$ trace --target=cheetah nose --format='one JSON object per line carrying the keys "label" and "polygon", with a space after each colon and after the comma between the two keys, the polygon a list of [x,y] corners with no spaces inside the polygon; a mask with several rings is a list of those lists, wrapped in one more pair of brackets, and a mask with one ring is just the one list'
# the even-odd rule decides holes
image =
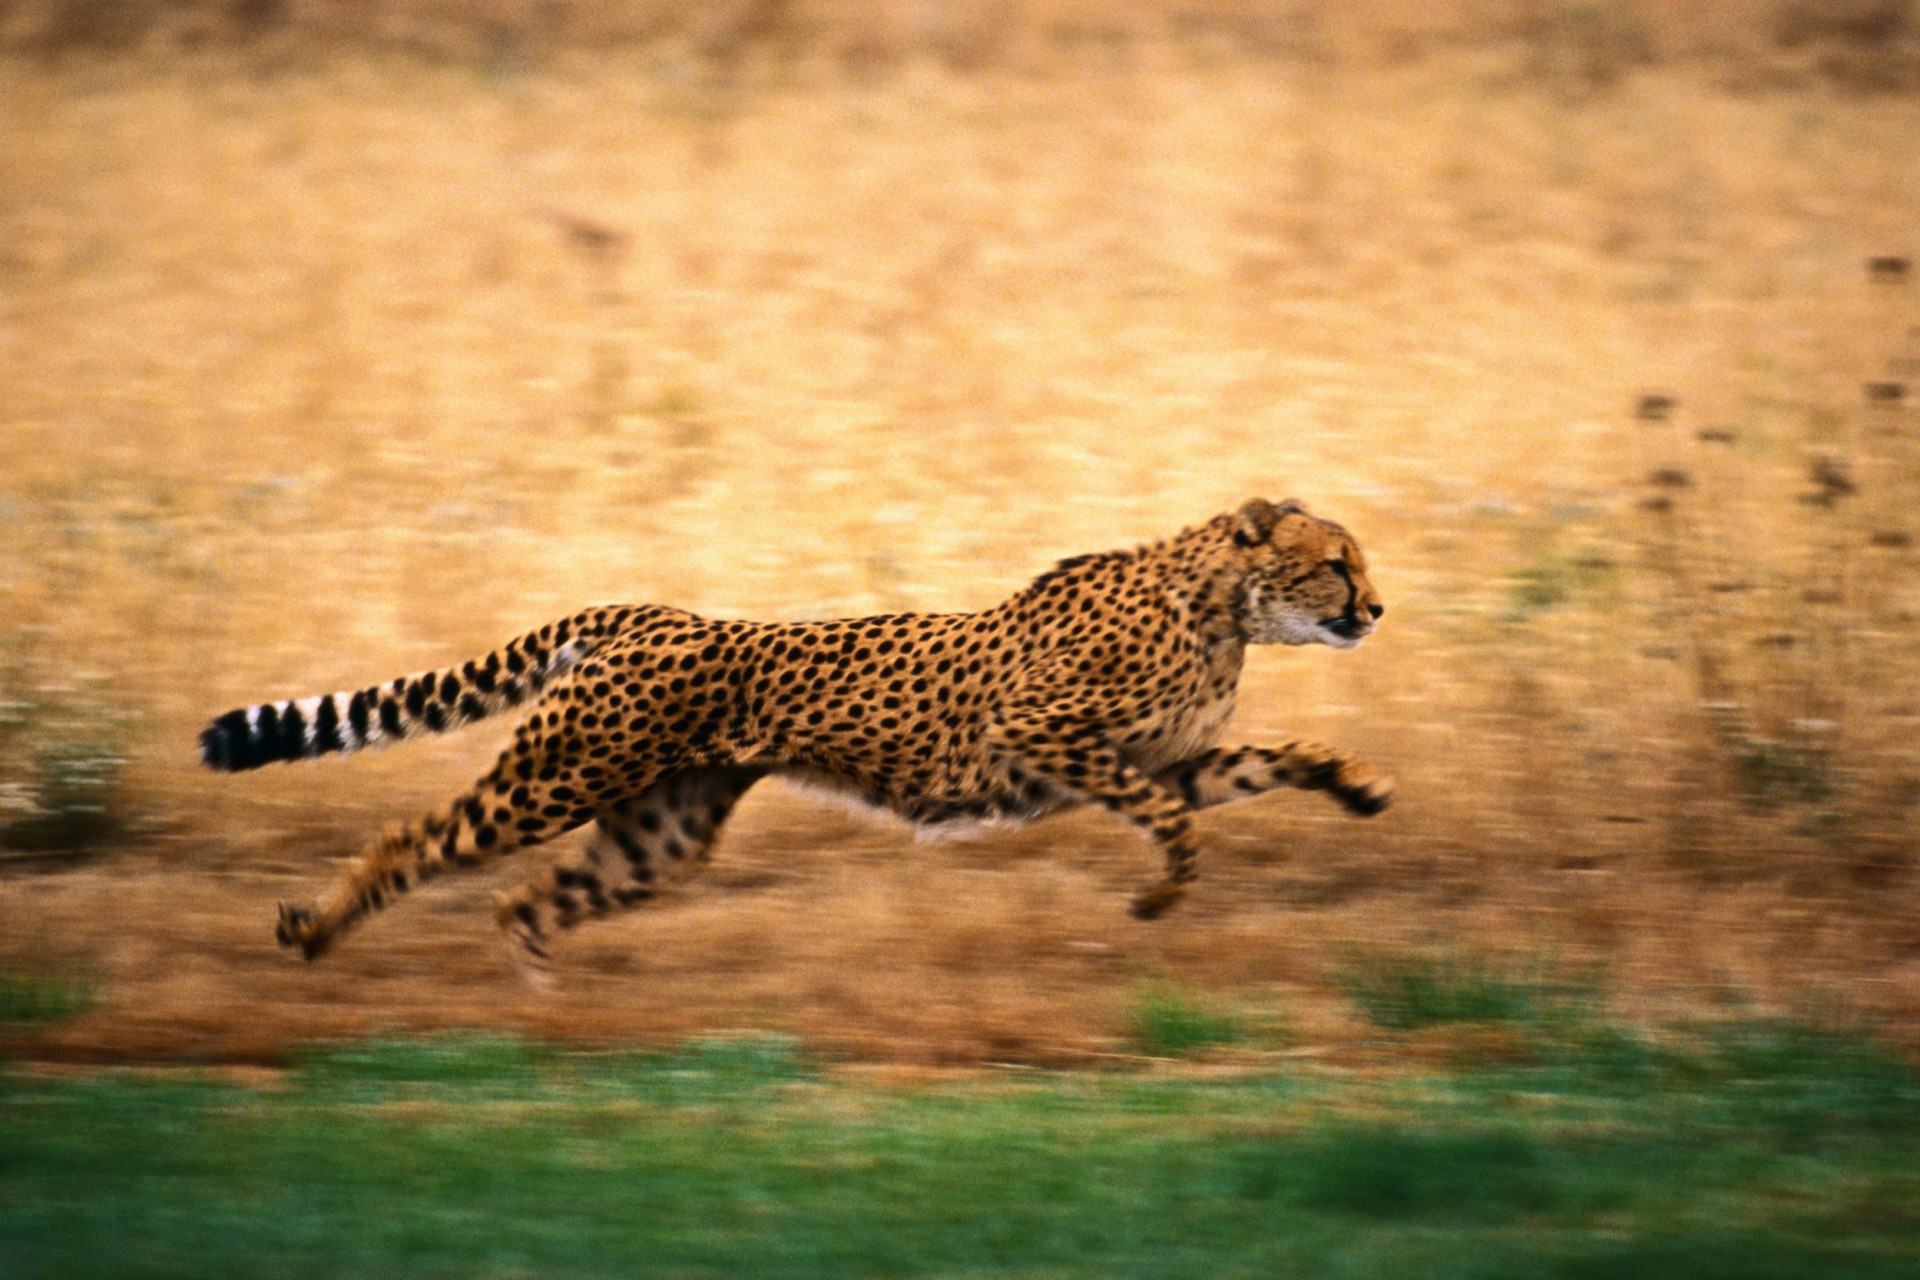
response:
{"label": "cheetah nose", "polygon": [[1385,610],[1384,605],[1374,603],[1367,606],[1368,611],[1375,620],[1380,619],[1384,614]]}

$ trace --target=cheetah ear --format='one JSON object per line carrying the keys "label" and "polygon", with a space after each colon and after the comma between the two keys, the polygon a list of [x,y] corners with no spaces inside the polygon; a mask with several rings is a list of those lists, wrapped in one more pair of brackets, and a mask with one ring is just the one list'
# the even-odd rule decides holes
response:
{"label": "cheetah ear", "polygon": [[1290,498],[1277,506],[1261,498],[1255,498],[1244,504],[1234,515],[1234,538],[1236,545],[1250,547],[1267,540],[1278,523],[1285,515],[1305,513],[1305,504]]}

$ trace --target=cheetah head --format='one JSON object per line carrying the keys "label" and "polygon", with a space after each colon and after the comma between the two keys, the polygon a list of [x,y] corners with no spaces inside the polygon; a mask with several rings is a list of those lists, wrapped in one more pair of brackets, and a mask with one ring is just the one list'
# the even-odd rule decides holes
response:
{"label": "cheetah head", "polygon": [[1228,549],[1240,584],[1237,609],[1240,629],[1247,642],[1298,645],[1319,643],[1342,649],[1352,648],[1373,631],[1385,608],[1367,575],[1365,558],[1356,540],[1340,525],[1311,515],[1304,504],[1291,498],[1278,505],[1256,498],[1224,518],[1229,531]]}

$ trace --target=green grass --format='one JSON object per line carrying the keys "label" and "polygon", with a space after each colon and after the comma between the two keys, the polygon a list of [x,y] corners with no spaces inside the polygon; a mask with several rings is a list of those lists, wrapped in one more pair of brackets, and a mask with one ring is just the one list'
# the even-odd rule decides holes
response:
{"label": "green grass", "polygon": [[1151,1056],[1177,1058],[1190,1056],[1212,1048],[1238,1043],[1246,1036],[1240,1018],[1170,987],[1155,987],[1139,993],[1128,1014],[1134,1041],[1142,1053]]}
{"label": "green grass", "polygon": [[586,1055],[498,1039],[369,1044],[311,1056],[276,1089],[111,1074],[57,1081],[0,1074],[0,1258],[9,1277],[166,1276],[1031,1276],[1908,1277],[1920,1247],[1920,1085],[1911,1069],[1861,1038],[1760,1023],[1701,1035],[1686,1047],[1648,1055],[1632,1083],[1576,1065],[1381,1081],[1271,1072],[1208,1079],[1113,1073],[978,1078],[938,1088],[889,1089],[821,1073],[785,1040],[701,1043],[669,1055]]}
{"label": "green grass", "polygon": [[294,1076],[303,1087],[333,1097],[371,1103],[392,1103],[427,1098],[471,1104],[502,1100],[613,1098],[675,1106],[709,1105],[753,1099],[772,1086],[811,1079],[814,1069],[790,1038],[770,1035],[748,1039],[696,1039],[674,1053],[573,1054],[526,1040],[494,1036],[458,1036],[421,1040],[380,1040],[313,1051],[302,1060]]}
{"label": "green grass", "polygon": [[93,1000],[93,984],[77,979],[39,977],[27,975],[0,973],[0,1029],[12,1026],[57,1022],[76,1016],[87,1008]]}
{"label": "green grass", "polygon": [[1598,998],[1593,983],[1565,978],[1539,965],[1516,966],[1452,952],[1439,953],[1356,955],[1347,962],[1337,977],[1342,990],[1377,1027],[1401,1031],[1430,1026],[1467,1023],[1541,1024],[1583,1021]]}

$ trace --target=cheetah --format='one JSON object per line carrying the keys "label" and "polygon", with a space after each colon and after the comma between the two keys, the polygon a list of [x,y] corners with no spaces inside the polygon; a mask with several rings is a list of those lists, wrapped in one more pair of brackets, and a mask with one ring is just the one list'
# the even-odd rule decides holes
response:
{"label": "cheetah", "polygon": [[560,930],[649,901],[668,883],[701,867],[734,806],[757,781],[774,774],[844,793],[926,828],[975,819],[1027,820],[1092,801],[1142,829],[1164,858],[1164,872],[1131,903],[1136,918],[1158,918],[1186,895],[1198,865],[1194,812],[1284,786],[1323,790],[1353,813],[1369,817],[1388,807],[1394,784],[1355,757],[1321,744],[1219,747],[1249,644],[1357,646],[1385,614],[1356,539],[1300,502],[1257,500],[1147,546],[1065,559],[1001,604],[977,613],[909,614],[791,623],[718,620],[659,605],[593,607],[538,629],[475,661],[356,690],[236,709],[211,722],[199,739],[204,764],[226,772],[390,744],[426,731],[441,732],[534,700],[499,761],[470,789],[411,823],[387,828],[313,907],[281,905],[276,939],[311,961],[371,912],[449,868],[470,867],[592,823],[581,849],[494,901],[515,959],[541,969]]}

